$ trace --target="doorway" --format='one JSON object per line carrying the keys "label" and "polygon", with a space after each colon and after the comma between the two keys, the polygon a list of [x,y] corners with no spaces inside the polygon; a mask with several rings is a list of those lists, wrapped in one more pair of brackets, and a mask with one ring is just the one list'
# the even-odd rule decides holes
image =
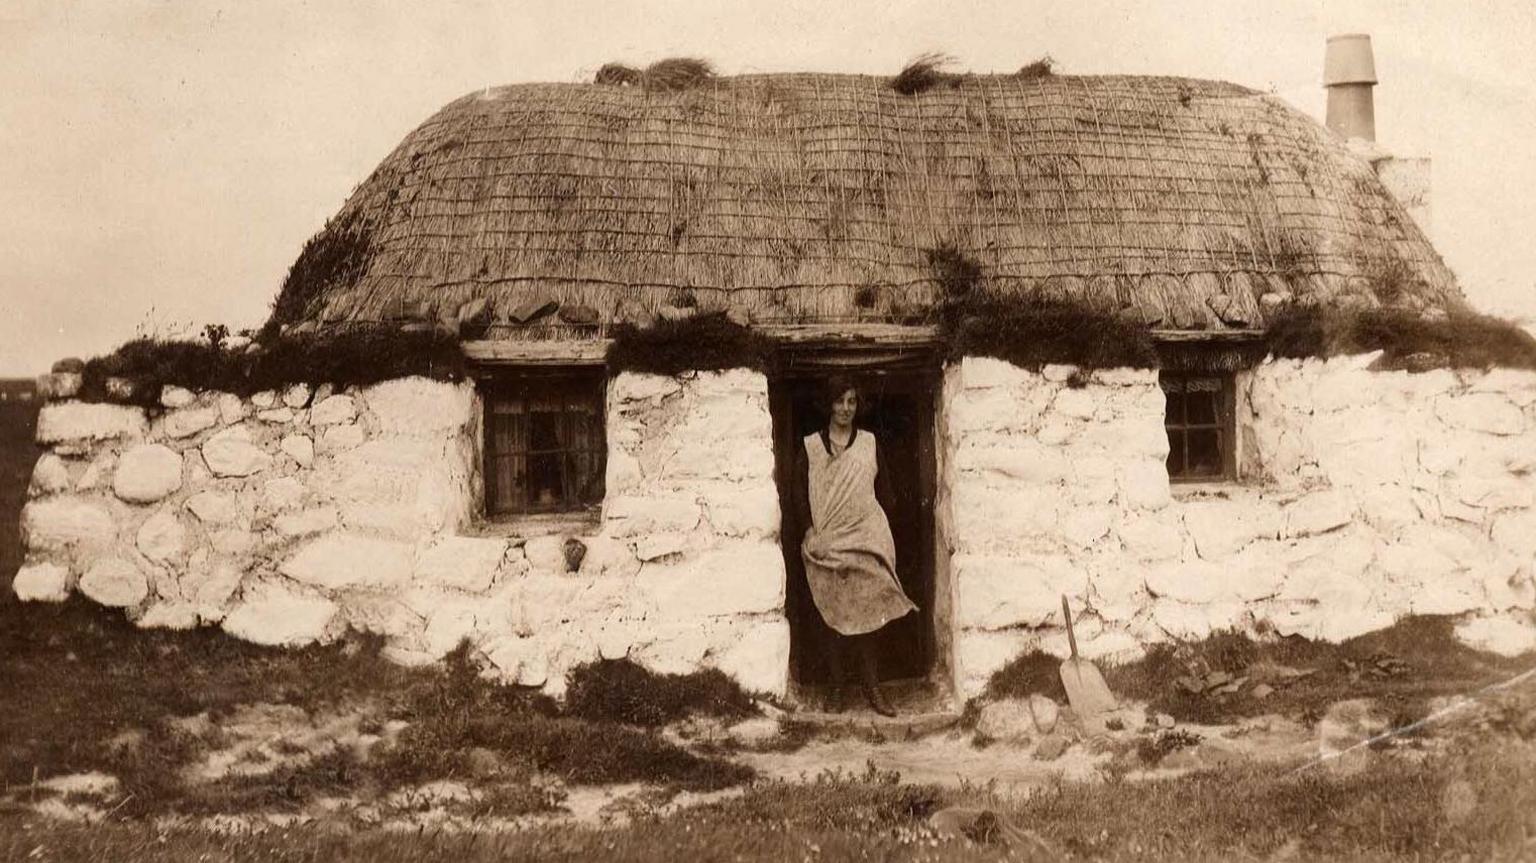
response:
{"label": "doorway", "polygon": [[[890,477],[892,504],[887,513],[896,547],[897,576],[905,592],[919,606],[918,610],[885,626],[877,637],[880,679],[887,682],[902,681],[933,695],[943,673],[935,624],[935,417],[939,386],[938,368],[909,368],[844,370],[859,383],[864,396],[856,423],[877,436]],[[781,544],[787,572],[786,611],[791,630],[790,677],[792,694],[802,698],[827,684],[828,673],[817,634],[821,619],[811,597],[799,549],[807,527],[794,505],[794,489],[805,477],[796,475],[803,438],[824,427],[828,418],[818,404],[822,382],[833,370],[801,369],[782,373],[770,381],[769,392],[774,428],[776,474],[782,515]]]}

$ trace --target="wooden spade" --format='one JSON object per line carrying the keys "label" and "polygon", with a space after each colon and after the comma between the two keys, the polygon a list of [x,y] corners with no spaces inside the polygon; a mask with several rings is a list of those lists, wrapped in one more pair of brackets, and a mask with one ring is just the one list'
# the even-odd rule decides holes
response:
{"label": "wooden spade", "polygon": [[1102,713],[1116,709],[1118,704],[1099,671],[1093,663],[1079,657],[1067,597],[1062,595],[1062,606],[1072,655],[1060,665],[1060,675],[1070,705],[1079,721],[1085,723]]}

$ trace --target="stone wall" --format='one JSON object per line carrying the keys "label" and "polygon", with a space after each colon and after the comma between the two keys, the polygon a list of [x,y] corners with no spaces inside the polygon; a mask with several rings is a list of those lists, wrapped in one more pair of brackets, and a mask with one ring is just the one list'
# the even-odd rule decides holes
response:
{"label": "stone wall", "polygon": [[1270,361],[1239,377],[1239,482],[1170,486],[1164,464],[1163,397],[1154,371],[1116,370],[1092,374],[1087,387],[1070,387],[1071,367],[1047,367],[1038,375],[989,359],[968,359],[946,372],[943,396],[947,446],[943,480],[950,488],[956,683],[961,696],[975,695],[1003,662],[1032,646],[1065,655],[1059,595],[1072,598],[1080,647],[1088,656],[1132,657],[1152,641],[1203,636],[1225,626],[1339,640],[1387,625],[1404,613],[1461,614],[1460,635],[1472,642],[1506,651],[1536,647],[1536,510],[1536,372],[1377,372],[1371,355],[1323,361]]}
{"label": "stone wall", "polygon": [[59,601],[73,591],[125,611],[141,626],[219,625],[235,636],[266,644],[297,645],[332,639],[348,628],[387,635],[389,656],[404,663],[434,661],[468,637],[506,678],[559,693],[568,667],[591,659],[629,655],[660,672],[719,666],[753,689],[783,692],[788,653],[766,381],[760,374],[727,371],[679,379],[623,374],[610,383],[608,402],[608,495],[600,521],[554,525],[539,520],[489,525],[477,522],[479,402],[472,386],[408,378],[338,393],[301,385],[249,398],[165,388],[162,410],[62,401],[44,407],[36,436],[49,451],[38,461],[21,521],[27,559],[13,586],[22,599]]}

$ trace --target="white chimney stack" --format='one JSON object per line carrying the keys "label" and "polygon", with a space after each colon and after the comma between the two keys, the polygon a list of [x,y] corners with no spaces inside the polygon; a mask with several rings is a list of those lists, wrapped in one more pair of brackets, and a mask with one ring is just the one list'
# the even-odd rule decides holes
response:
{"label": "white chimney stack", "polygon": [[1377,82],[1370,36],[1362,33],[1329,36],[1326,45],[1324,76],[1324,86],[1328,89],[1326,125],[1347,139],[1356,138],[1374,142],[1376,138],[1373,96],[1373,88]]}

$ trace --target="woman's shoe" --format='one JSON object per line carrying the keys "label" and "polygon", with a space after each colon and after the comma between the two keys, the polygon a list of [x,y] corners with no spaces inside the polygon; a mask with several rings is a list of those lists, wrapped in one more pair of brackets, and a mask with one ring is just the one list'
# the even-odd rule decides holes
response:
{"label": "woman's shoe", "polygon": [[888,717],[896,716],[897,712],[884,697],[878,685],[864,684],[863,691],[869,705],[877,714]]}

